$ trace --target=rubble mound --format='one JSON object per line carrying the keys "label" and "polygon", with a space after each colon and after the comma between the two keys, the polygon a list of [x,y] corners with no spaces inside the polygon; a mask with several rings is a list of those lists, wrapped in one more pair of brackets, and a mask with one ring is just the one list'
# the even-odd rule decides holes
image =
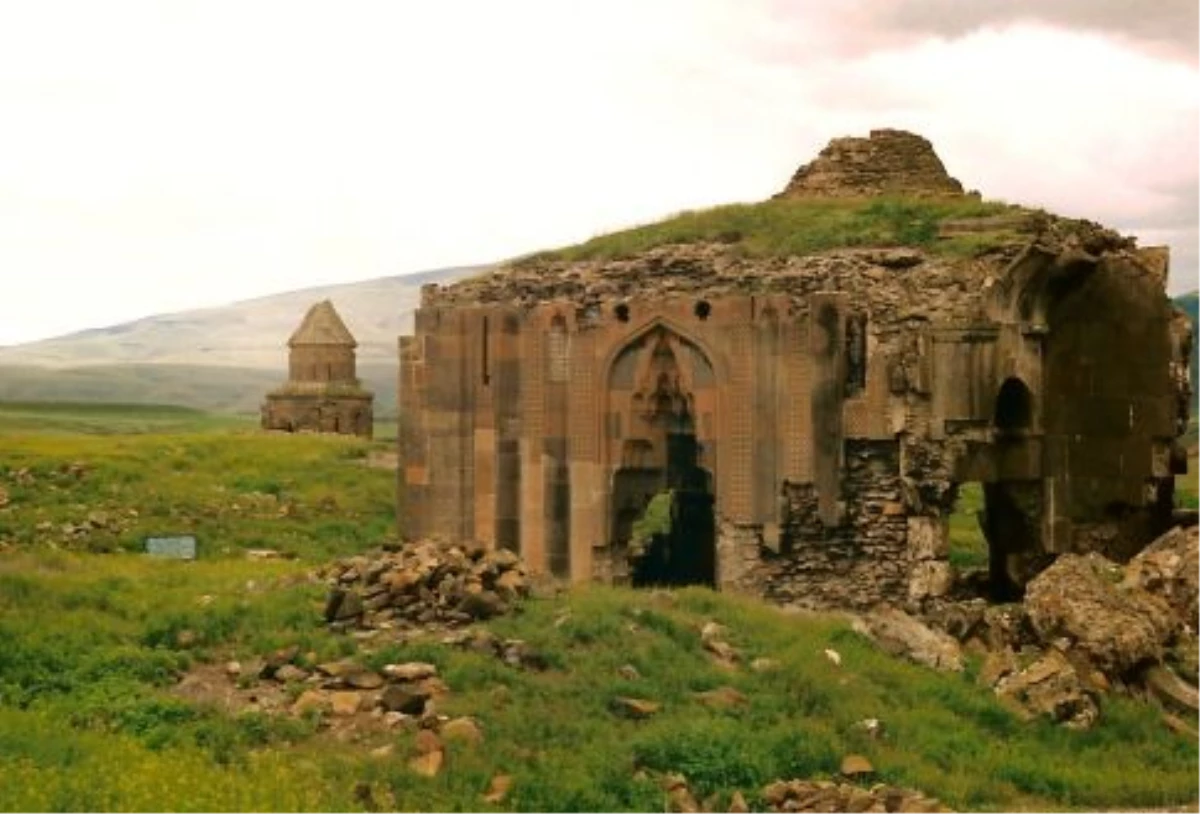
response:
{"label": "rubble mound", "polygon": [[815,812],[850,811],[879,812],[942,812],[950,810],[934,798],[930,798],[915,790],[880,784],[867,788],[833,781],[781,780],[770,784],[762,790],[762,797],[770,811]]}
{"label": "rubble mound", "polygon": [[1071,649],[1078,650],[1105,674],[1119,678],[1135,666],[1161,658],[1163,645],[1173,638],[1177,628],[1167,602],[1144,591],[1122,587],[1124,573],[1122,567],[1095,553],[1084,556],[1066,553],[1028,584],[1025,603],[1030,620],[1042,641],[1047,643],[1063,638]]}
{"label": "rubble mound", "polygon": [[529,583],[524,565],[515,553],[502,549],[493,551],[448,544],[433,539],[404,543],[395,550],[356,556],[336,561],[324,567],[317,575],[331,585],[324,615],[331,627],[378,629],[420,626],[454,627],[504,614],[529,593]]}
{"label": "rubble mound", "polygon": [[1087,728],[1099,718],[1099,697],[1112,690],[1150,694],[1168,707],[1194,716],[1197,708],[1197,597],[1200,580],[1200,528],[1169,530],[1122,567],[1098,554],[1064,554],[1028,584],[1023,604],[989,606],[982,600],[932,604],[921,614],[926,623],[953,636],[968,649],[987,652],[978,679],[1026,714],[1046,717],[1073,728]]}
{"label": "rubble mound", "polygon": [[920,195],[964,195],[964,190],[960,182],[950,176],[928,140],[909,132],[892,129],[871,130],[868,138],[847,137],[833,139],[813,161],[800,167],[784,190],[777,197],[851,197],[887,194]]}

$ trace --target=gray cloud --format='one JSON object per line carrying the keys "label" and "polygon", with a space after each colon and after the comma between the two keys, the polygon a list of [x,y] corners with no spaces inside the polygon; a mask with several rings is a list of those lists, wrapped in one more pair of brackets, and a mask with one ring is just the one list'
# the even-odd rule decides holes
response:
{"label": "gray cloud", "polygon": [[1159,0],[1135,4],[1125,0],[982,0],[909,0],[900,4],[889,0],[870,0],[877,7],[879,27],[902,33],[958,37],[984,27],[1032,21],[1036,21],[1063,28],[1090,30],[1128,40],[1175,57],[1187,57],[1193,62],[1197,60],[1199,15],[1196,0]]}

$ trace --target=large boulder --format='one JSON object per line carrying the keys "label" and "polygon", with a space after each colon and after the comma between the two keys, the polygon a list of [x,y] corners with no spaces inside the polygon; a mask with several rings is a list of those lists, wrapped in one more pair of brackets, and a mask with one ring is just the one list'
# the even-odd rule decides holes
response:
{"label": "large boulder", "polygon": [[1003,676],[996,685],[996,694],[1015,703],[1025,714],[1045,716],[1068,727],[1082,729],[1090,727],[1099,718],[1099,709],[1093,694],[1085,689],[1077,671],[1064,654],[1056,650],[1051,650],[1023,670]]}
{"label": "large boulder", "polygon": [[867,614],[855,622],[855,629],[875,642],[880,648],[893,655],[901,656],[938,670],[960,671],[964,668],[961,649],[957,641],[946,633],[932,629],[900,609],[889,607]]}
{"label": "large boulder", "polygon": [[1200,593],[1200,527],[1195,526],[1186,529],[1177,527],[1159,537],[1127,564],[1121,588],[1140,591],[1162,599],[1171,608],[1179,623],[1194,634],[1200,627],[1200,609],[1197,604]]}
{"label": "large boulder", "polygon": [[1108,676],[1122,678],[1134,668],[1161,659],[1165,644],[1173,638],[1181,623],[1165,601],[1126,581],[1122,567],[1093,552],[1087,555],[1065,554],[1028,584],[1025,599],[1026,613],[1042,642],[1059,642],[1083,656]]}

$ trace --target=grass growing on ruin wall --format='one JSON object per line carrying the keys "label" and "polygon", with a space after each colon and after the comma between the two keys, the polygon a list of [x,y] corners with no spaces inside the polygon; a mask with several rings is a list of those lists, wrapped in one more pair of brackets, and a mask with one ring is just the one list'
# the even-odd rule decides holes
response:
{"label": "grass growing on ruin wall", "polygon": [[[360,456],[375,447],[359,440],[215,430],[200,421],[195,430],[116,435],[53,433],[4,437],[3,473],[11,504],[0,512],[11,548],[0,556],[0,810],[363,810],[354,788],[363,783],[383,805],[402,810],[664,810],[659,772],[684,772],[696,793],[723,807],[738,789],[757,807],[762,786],[778,778],[833,777],[844,753],[863,753],[876,766],[879,781],[919,788],[958,809],[1042,810],[1158,807],[1194,801],[1197,782],[1197,742],[1166,730],[1155,706],[1109,698],[1097,729],[1082,734],[1019,719],[968,674],[944,675],[887,657],[869,645],[837,615],[787,614],[753,601],[696,588],[670,593],[587,587],[528,602],[521,613],[489,623],[499,636],[524,639],[551,667],[543,672],[521,671],[493,657],[428,641],[385,645],[371,654],[353,636],[331,633],[320,623],[325,587],[306,578],[309,567],[331,552],[350,553],[387,534],[394,473],[364,468]],[[342,741],[325,732],[321,718],[233,713],[187,700],[173,691],[178,676],[203,664],[244,663],[293,643],[310,663],[353,655],[374,666],[405,660],[433,661],[452,690],[438,710],[477,718],[487,740],[478,748],[450,743],[445,772],[429,781],[407,769],[414,733],[397,731],[380,735],[395,752],[373,757],[377,741]],[[178,530],[200,522],[203,559],[192,563],[155,560],[126,550],[145,528],[113,536],[115,554],[52,549],[53,536],[36,530],[43,514],[72,524],[94,506],[113,513],[120,504]],[[700,628],[711,620],[727,627],[724,638],[743,653],[743,665],[731,670],[714,663],[701,644]],[[614,716],[610,705],[618,695],[660,702],[661,712],[642,722]],[[257,519],[231,507],[251,494],[272,495],[294,513]],[[693,693],[729,685],[746,695],[745,706],[709,709]],[[496,772],[515,778],[510,796],[497,807],[480,796]],[[247,561],[242,547],[294,548],[297,560]],[[886,735],[876,740],[854,725],[868,716],[883,721]],[[9,476],[24,468],[39,487],[14,488]],[[773,670],[758,673],[744,666],[759,656],[777,662]],[[87,464],[82,480],[69,480],[73,461]],[[841,654],[840,667],[822,655],[827,647]]]}
{"label": "grass growing on ruin wall", "polygon": [[780,199],[751,204],[735,204],[681,213],[664,221],[600,236],[578,245],[536,254],[526,260],[575,260],[624,258],[666,244],[713,242],[731,244],[749,257],[804,255],[835,248],[881,246],[906,246],[927,248],[936,252],[963,254],[983,247],[986,242],[998,240],[1003,233],[989,237],[976,234],[938,240],[938,224],[944,220],[985,217],[1020,212],[1019,208],[996,202],[983,202],[968,198],[874,198],[866,199]]}

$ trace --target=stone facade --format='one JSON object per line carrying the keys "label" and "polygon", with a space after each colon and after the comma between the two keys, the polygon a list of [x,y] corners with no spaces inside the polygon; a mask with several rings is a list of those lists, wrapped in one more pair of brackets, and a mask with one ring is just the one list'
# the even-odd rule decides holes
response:
{"label": "stone facade", "polygon": [[373,394],[363,388],[356,374],[355,341],[329,300],[324,300],[311,307],[298,328],[289,339],[289,377],[284,384],[268,394],[261,410],[262,427],[269,430],[330,432],[371,437],[373,432]]}
{"label": "stone facade", "polygon": [[[1187,419],[1187,357],[1190,347],[1164,291],[1167,256],[1093,224],[1020,210],[1014,215],[941,225],[946,234],[1004,230],[1010,237],[970,259],[913,248],[836,249],[809,255],[751,259],[720,242],[664,246],[621,260],[531,259],[449,287],[427,286],[411,337],[400,338],[400,524],[409,537],[436,535],[519,551],[533,570],[575,580],[704,582],[793,604],[866,606],[882,600],[922,599],[948,589],[947,523],[960,483],[982,481],[996,590],[1014,590],[1058,552],[1089,549],[1127,555],[1159,533],[1170,520],[1176,439]],[[879,130],[868,140],[838,140],[794,179],[785,195],[962,194],[923,138]],[[637,560],[630,556],[634,524],[655,493],[673,491],[672,537]]]}

